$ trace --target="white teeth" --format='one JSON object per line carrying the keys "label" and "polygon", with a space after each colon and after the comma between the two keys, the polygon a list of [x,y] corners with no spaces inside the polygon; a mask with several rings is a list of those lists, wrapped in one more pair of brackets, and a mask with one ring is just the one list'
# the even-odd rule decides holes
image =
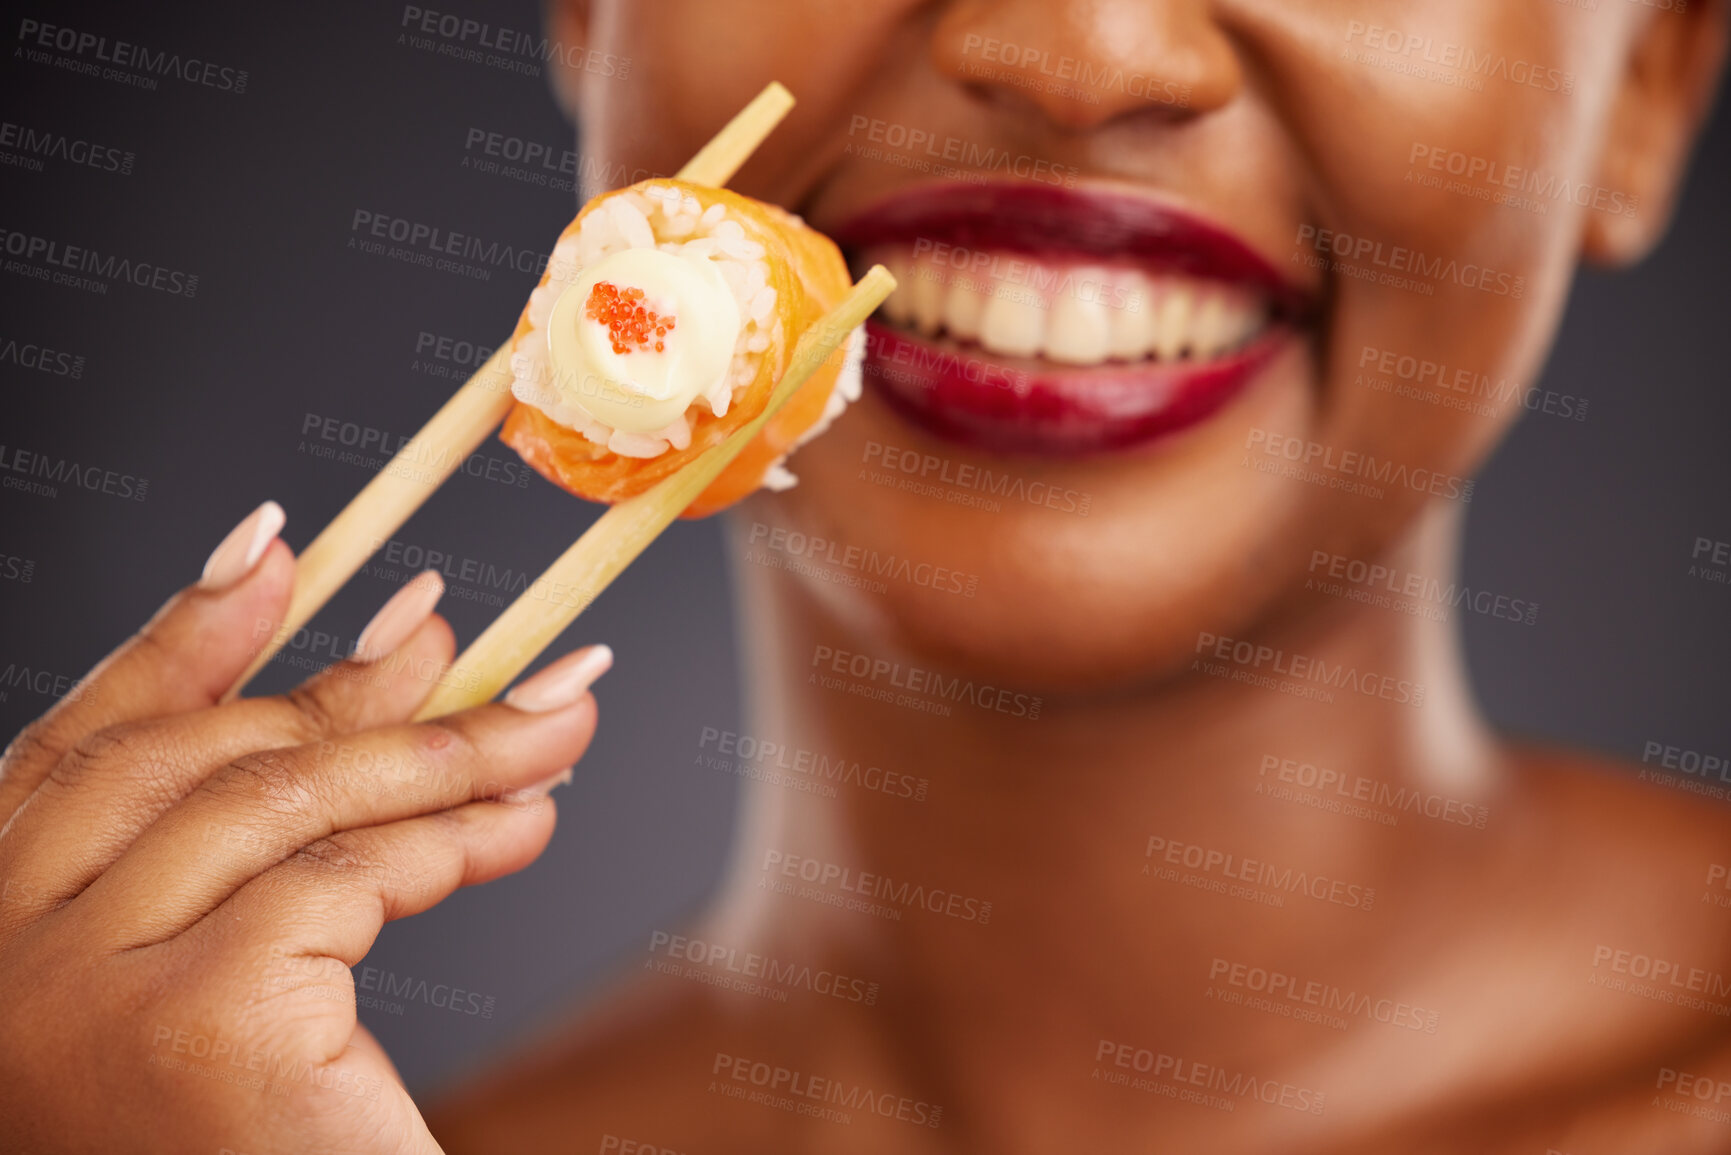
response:
{"label": "white teeth", "polygon": [[1190,345],[1191,355],[1198,360],[1210,359],[1225,348],[1228,339],[1226,308],[1223,292],[1217,290],[1204,290],[1201,296]]}
{"label": "white teeth", "polygon": [[1044,357],[1062,364],[1096,365],[1109,361],[1210,359],[1226,355],[1252,339],[1267,323],[1267,308],[1259,294],[1243,286],[1121,267],[1110,269],[1082,264],[1045,265],[1020,254],[972,253],[965,266],[897,247],[868,254],[886,265],[899,283],[882,308],[887,320],[929,336],[942,332],[959,341],[977,342],[985,351],[1020,357]]}
{"label": "white teeth", "polygon": [[1155,351],[1160,360],[1175,360],[1187,345],[1190,337],[1190,328],[1194,310],[1195,291],[1188,285],[1180,283],[1166,288],[1159,299],[1156,324]]}
{"label": "white teeth", "polygon": [[954,278],[950,287],[944,315],[945,328],[951,335],[963,340],[975,340],[979,338],[983,317],[987,304],[987,298],[976,278],[964,274]]}
{"label": "white teeth", "polygon": [[1076,291],[1061,293],[1054,299],[1045,344],[1045,353],[1050,359],[1065,363],[1084,365],[1098,364],[1107,359],[1110,345],[1110,312],[1104,299],[1106,271],[1098,269],[1077,269],[1075,275]]}
{"label": "white teeth", "polygon": [[1265,305],[1250,292],[1234,288],[1226,292],[1226,349],[1233,350],[1244,344],[1267,324]]}
{"label": "white teeth", "polygon": [[942,327],[946,284],[939,270],[923,263],[916,262],[911,271],[909,280],[901,283],[906,289],[909,298],[913,325],[924,335],[933,335]]}
{"label": "white teeth", "polygon": [[1131,270],[1120,273],[1118,283],[1121,291],[1119,299],[1124,307],[1113,310],[1109,322],[1109,355],[1121,360],[1140,360],[1153,345],[1154,323],[1152,288],[1148,278],[1139,272]]}
{"label": "white teeth", "polygon": [[1036,293],[1026,286],[1008,286],[1006,291],[996,292],[987,303],[981,322],[979,342],[987,350],[1015,356],[1031,357],[1042,348],[1046,334],[1047,311]]}

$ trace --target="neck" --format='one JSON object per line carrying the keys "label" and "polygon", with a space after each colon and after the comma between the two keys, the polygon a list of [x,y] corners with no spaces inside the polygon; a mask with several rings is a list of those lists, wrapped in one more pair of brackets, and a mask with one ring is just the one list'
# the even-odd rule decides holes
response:
{"label": "neck", "polygon": [[[948,716],[861,696],[820,680],[835,674],[812,665],[820,646],[875,653],[775,571],[745,566],[747,656],[756,680],[749,732],[783,745],[790,766],[806,751],[863,772],[833,779],[834,797],[758,783],[750,789],[725,911],[756,935],[841,951],[892,1000],[920,1011],[895,1023],[903,1046],[954,1073],[953,1098],[968,1100],[967,1072],[983,1072],[1003,1095],[1006,1063],[1019,1067],[1029,1087],[1089,1078],[1119,1044],[1260,1075],[1279,1061],[1266,1014],[1200,1005],[1209,988],[1231,990],[1236,965],[1397,997],[1401,970],[1377,950],[1410,907],[1375,901],[1428,848],[1458,832],[1498,783],[1493,743],[1470,702],[1455,625],[1313,592],[1298,592],[1252,640],[1275,654],[1238,662],[1206,645],[1171,678],[1108,697],[1043,699],[1037,719],[951,699]],[[1452,511],[1434,511],[1383,562],[1402,574],[1452,575],[1458,530]],[[871,904],[867,912],[764,891],[768,879]],[[917,683],[909,660],[873,685]],[[1021,1008],[1014,1041],[1005,1038],[1005,1006]],[[1232,677],[1237,671],[1267,675],[1285,688]]]}

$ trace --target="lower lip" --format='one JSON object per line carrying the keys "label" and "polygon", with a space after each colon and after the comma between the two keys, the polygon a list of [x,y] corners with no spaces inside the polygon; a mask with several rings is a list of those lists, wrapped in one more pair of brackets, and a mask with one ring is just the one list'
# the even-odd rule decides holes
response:
{"label": "lower lip", "polygon": [[938,436],[988,452],[1074,457],[1139,447],[1204,421],[1244,390],[1294,335],[1290,327],[1276,324],[1250,344],[1228,356],[1208,361],[1022,370],[997,362],[978,348],[942,346],[873,319],[868,321],[864,377],[902,417]]}

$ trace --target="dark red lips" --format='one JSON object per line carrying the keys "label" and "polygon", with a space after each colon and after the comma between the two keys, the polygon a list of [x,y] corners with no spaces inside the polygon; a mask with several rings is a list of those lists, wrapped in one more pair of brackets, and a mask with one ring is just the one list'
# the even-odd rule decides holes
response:
{"label": "dark red lips", "polygon": [[1277,326],[1236,354],[1204,363],[1142,363],[1070,369],[1016,368],[1029,363],[946,342],[932,341],[873,319],[868,321],[864,377],[902,416],[948,439],[995,452],[1075,456],[1134,447],[1205,420],[1239,392],[1290,336],[1290,331]]}
{"label": "dark red lips", "polygon": [[973,250],[1005,250],[1047,259],[1130,265],[1154,274],[1179,274],[1251,288],[1269,302],[1272,323],[1256,340],[1231,354],[1204,361],[1142,361],[1071,367],[991,353],[970,342],[926,338],[875,319],[869,323],[865,378],[901,415],[937,434],[987,451],[1070,456],[1131,448],[1202,421],[1240,392],[1293,335],[1293,323],[1309,313],[1310,297],[1246,244],[1218,227],[1145,198],[1123,193],[1019,183],[953,183],[905,191],[828,231],[854,258],[872,246],[953,246]]}

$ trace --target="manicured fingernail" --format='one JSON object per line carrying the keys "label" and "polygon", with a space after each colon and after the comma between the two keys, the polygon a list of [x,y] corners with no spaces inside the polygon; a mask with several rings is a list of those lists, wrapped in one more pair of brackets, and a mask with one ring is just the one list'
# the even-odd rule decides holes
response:
{"label": "manicured fingernail", "polygon": [[512,689],[505,698],[506,704],[523,711],[534,713],[549,712],[573,704],[612,665],[613,655],[609,646],[593,645],[568,654]]}
{"label": "manicured fingernail", "polygon": [[397,591],[376,614],[362,631],[355,645],[353,660],[365,663],[376,661],[397,649],[426,621],[444,592],[443,581],[437,573],[429,570],[420,574]]}
{"label": "manicured fingernail", "polygon": [[273,501],[266,501],[230,532],[212,553],[206,563],[198,587],[210,591],[219,591],[234,585],[249,573],[285,524],[286,516],[281,506]]}
{"label": "manicured fingernail", "polygon": [[557,774],[541,782],[525,788],[520,793],[531,796],[546,796],[556,787],[570,783],[573,779],[574,766],[569,766]]}

